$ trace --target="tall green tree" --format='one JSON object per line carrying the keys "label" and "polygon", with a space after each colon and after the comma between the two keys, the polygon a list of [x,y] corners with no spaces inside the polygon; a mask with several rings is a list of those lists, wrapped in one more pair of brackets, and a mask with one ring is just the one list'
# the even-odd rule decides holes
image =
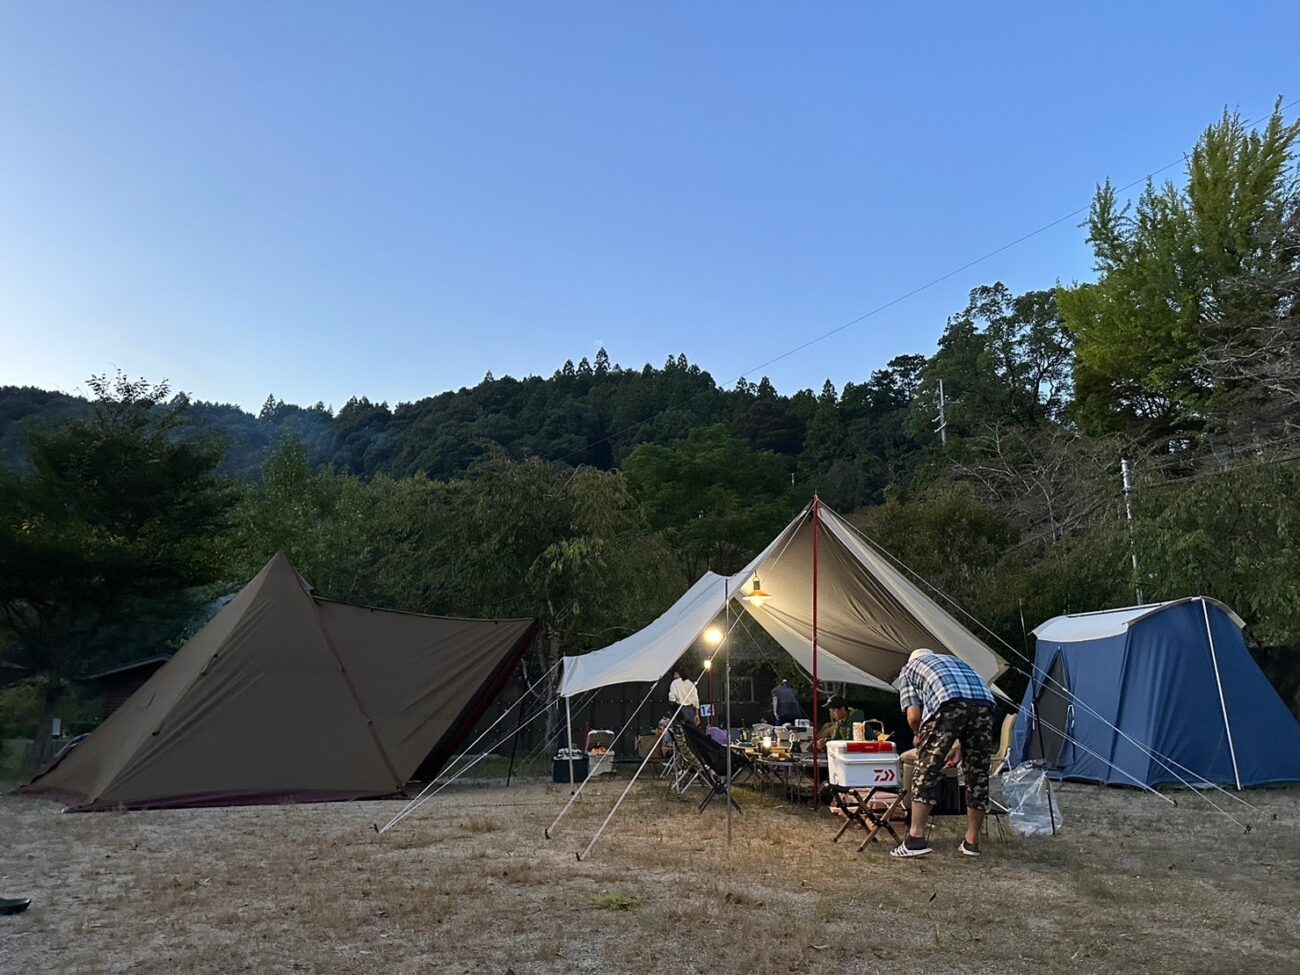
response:
{"label": "tall green tree", "polygon": [[1296,206],[1294,153],[1300,122],[1286,123],[1278,106],[1262,129],[1252,131],[1237,113],[1227,113],[1205,131],[1189,158],[1185,185],[1149,183],[1134,207],[1122,203],[1109,181],[1097,190],[1087,225],[1100,280],[1061,291],[1060,306],[1067,325],[1078,338],[1077,415],[1089,429],[1137,429],[1157,438],[1203,429],[1215,397],[1223,391],[1222,378],[1204,367],[1203,352],[1233,337],[1245,308],[1229,319],[1216,314],[1228,290],[1245,275],[1269,275],[1285,257],[1269,240],[1268,228],[1283,225]]}
{"label": "tall green tree", "polygon": [[972,289],[967,307],[949,320],[934,356],[927,362],[914,401],[910,431],[919,439],[933,439],[932,427],[939,412],[939,382],[943,382],[948,437],[961,437],[993,424],[1033,427],[1059,420],[1069,399],[1074,356],[1072,335],[1066,330],[1058,312],[1056,295],[1050,291],[1032,291],[1016,296],[1001,282]]}
{"label": "tall green tree", "polygon": [[775,454],[755,451],[737,439],[728,436],[724,426],[716,425],[694,429],[685,441],[671,446],[644,444],[634,450],[625,464],[627,480],[651,528],[662,531],[677,555],[683,574],[693,581],[709,568],[723,573],[737,571],[794,516],[796,501],[785,462]]}
{"label": "tall green tree", "polygon": [[[120,618],[127,607],[172,597],[180,590],[213,581],[219,570],[218,536],[233,500],[228,485],[214,475],[223,455],[221,444],[187,435],[184,397],[169,400],[169,385],[129,379],[119,373],[116,378],[94,377],[88,382],[95,394],[93,418],[30,437],[27,471],[0,475],[0,620],[6,632],[5,654],[36,671],[43,679],[47,715],[69,680],[120,648],[103,646],[106,631],[121,636]],[[48,743],[48,719],[35,754],[40,760]]]}

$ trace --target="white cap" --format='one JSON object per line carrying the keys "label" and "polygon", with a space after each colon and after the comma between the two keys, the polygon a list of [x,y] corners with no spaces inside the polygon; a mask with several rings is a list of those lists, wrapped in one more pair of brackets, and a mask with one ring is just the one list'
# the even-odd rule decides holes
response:
{"label": "white cap", "polygon": [[924,655],[929,655],[935,653],[935,651],[929,649],[921,648],[913,651],[909,656],[908,663],[912,663]]}

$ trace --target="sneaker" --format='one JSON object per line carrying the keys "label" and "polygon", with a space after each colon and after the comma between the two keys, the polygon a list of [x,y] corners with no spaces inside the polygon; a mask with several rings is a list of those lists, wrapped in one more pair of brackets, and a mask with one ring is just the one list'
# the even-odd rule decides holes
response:
{"label": "sneaker", "polygon": [[959,846],[959,854],[969,857],[978,857],[981,855],[978,843],[971,844],[963,839]]}
{"label": "sneaker", "polygon": [[890,855],[896,858],[910,858],[924,856],[933,852],[925,838],[907,836],[903,843],[891,851]]}

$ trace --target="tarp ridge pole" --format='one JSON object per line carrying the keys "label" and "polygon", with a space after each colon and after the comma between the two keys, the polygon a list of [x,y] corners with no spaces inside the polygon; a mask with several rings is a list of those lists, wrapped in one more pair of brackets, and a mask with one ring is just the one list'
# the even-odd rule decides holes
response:
{"label": "tarp ridge pole", "polygon": [[513,774],[519,739],[518,733],[522,725],[525,708],[519,708],[515,737],[512,738],[510,761],[506,779],[506,788],[510,786]]}
{"label": "tarp ridge pole", "polygon": [[[589,765],[588,772],[582,783],[571,794],[570,798],[551,825],[544,830],[544,836],[548,839],[552,838],[552,832],[574,803],[593,776],[594,769]],[[647,701],[657,688],[660,682],[656,680],[614,739],[616,743],[627,730]]]}
{"label": "tarp ridge pole", "polygon": [[1216,680],[1216,684],[1233,768],[1235,785],[1238,791],[1242,791],[1242,786],[1235,749],[1218,662],[1216,649],[1206,600],[1202,596],[1201,601],[1207,638]]}
{"label": "tarp ridge pole", "polygon": [[[733,805],[732,790],[731,704],[731,692],[730,683],[732,648],[728,646],[725,652],[726,668],[724,679],[725,713],[724,730],[727,740],[726,761],[727,835],[727,844],[730,849],[732,842]],[[731,628],[730,615],[729,579],[724,579],[724,607],[725,633],[729,633]],[[724,636],[724,640],[719,646],[726,642]]]}
{"label": "tarp ridge pole", "polygon": [[817,747],[819,723],[818,625],[819,546],[820,501],[818,496],[814,495],[813,503],[812,542],[813,561],[812,568],[812,686],[813,728],[813,760],[812,764],[813,792],[812,806],[815,812],[819,807],[820,790],[819,773],[819,757]]}
{"label": "tarp ridge pole", "polygon": [[572,720],[571,713],[571,698],[566,695],[565,700],[567,738],[567,747],[566,752],[568,760],[569,776],[569,780],[572,796],[575,783],[575,774],[573,752]]}

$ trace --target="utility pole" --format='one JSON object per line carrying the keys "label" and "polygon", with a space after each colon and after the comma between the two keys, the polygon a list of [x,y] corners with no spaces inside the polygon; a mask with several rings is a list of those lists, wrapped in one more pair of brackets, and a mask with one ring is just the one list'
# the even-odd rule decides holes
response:
{"label": "utility pole", "polygon": [[1136,601],[1139,605],[1143,603],[1143,596],[1140,584],[1138,558],[1134,542],[1133,529],[1133,511],[1131,498],[1134,490],[1132,479],[1132,465],[1129,459],[1121,459],[1121,473],[1132,564]]}
{"label": "utility pole", "polygon": [[938,413],[935,418],[937,425],[935,429],[939,434],[941,438],[941,444],[946,448],[946,426],[945,397],[944,393],[943,380],[940,378],[938,389]]}

